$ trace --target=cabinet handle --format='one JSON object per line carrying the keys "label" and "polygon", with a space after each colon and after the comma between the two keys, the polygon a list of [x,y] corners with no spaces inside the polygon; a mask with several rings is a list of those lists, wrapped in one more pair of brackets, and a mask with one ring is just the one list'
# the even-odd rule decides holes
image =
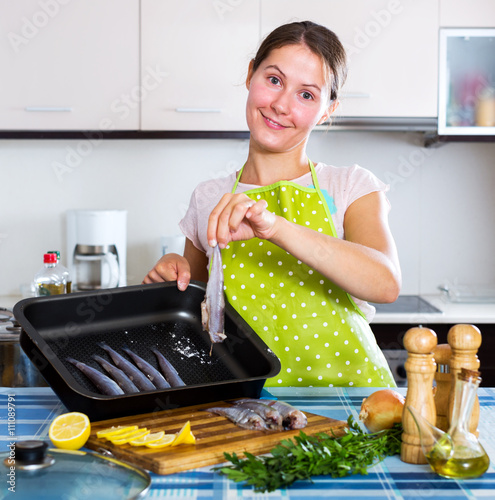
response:
{"label": "cabinet handle", "polygon": [[72,112],[73,109],[70,107],[40,106],[27,106],[29,107],[25,107],[25,111],[32,112]]}
{"label": "cabinet handle", "polygon": [[345,93],[344,91],[343,96],[345,98],[371,98],[371,94],[370,93],[362,92],[353,92]]}
{"label": "cabinet handle", "polygon": [[221,109],[217,108],[176,108],[175,111],[179,113],[221,113],[222,111]]}

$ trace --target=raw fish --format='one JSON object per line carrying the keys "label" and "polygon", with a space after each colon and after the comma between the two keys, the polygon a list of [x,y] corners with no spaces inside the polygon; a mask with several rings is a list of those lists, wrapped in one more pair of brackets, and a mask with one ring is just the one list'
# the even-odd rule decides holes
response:
{"label": "raw fish", "polygon": [[224,330],[224,315],[225,309],[224,282],[222,260],[220,249],[217,244],[213,249],[211,267],[204,300],[201,305],[202,321],[203,329],[208,332],[212,343],[222,342],[226,337]]}
{"label": "raw fish", "polygon": [[234,401],[235,406],[237,407],[250,409],[262,417],[270,429],[279,430],[283,430],[283,418],[279,411],[271,406],[261,402],[246,400],[241,400],[237,401]]}
{"label": "raw fish", "polygon": [[157,389],[146,376],[133,364],[107,345],[103,343],[98,344],[109,354],[116,366],[122,370],[136,386],[141,391],[153,391]]}
{"label": "raw fish", "polygon": [[120,369],[116,367],[103,358],[98,355],[93,355],[93,359],[99,363],[109,374],[113,378],[126,394],[136,393],[140,391],[124,372]]}
{"label": "raw fish", "polygon": [[165,357],[161,352],[156,349],[152,349],[157,358],[160,368],[167,381],[171,387],[177,387],[186,385],[180,377],[177,372],[173,366]]}
{"label": "raw fish", "polygon": [[243,401],[253,401],[263,403],[272,407],[278,411],[282,415],[284,428],[291,430],[294,429],[300,429],[304,428],[307,424],[307,418],[305,414],[296,408],[287,403],[279,401],[271,400],[267,400],[251,399],[249,400],[240,400]]}
{"label": "raw fish", "polygon": [[90,379],[102,394],[109,395],[120,395],[124,394],[124,392],[115,381],[108,377],[97,370],[83,363],[72,358],[66,358],[68,362],[69,362],[75,366],[85,375]]}
{"label": "raw fish", "polygon": [[137,366],[150,380],[158,389],[166,389],[171,387],[170,385],[164,377],[159,371],[146,361],[132,351],[128,348],[122,348],[132,359],[136,364]]}
{"label": "raw fish", "polygon": [[262,417],[250,409],[233,406],[234,407],[215,407],[204,409],[206,411],[227,417],[230,420],[235,424],[242,428],[253,430],[267,430],[267,426]]}

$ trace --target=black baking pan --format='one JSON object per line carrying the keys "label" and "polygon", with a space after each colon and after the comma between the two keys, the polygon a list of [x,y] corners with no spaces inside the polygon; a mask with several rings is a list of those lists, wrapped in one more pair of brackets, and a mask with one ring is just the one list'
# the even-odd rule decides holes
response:
{"label": "black baking pan", "polygon": [[[233,308],[227,302],[225,314],[225,342],[212,345],[207,332],[202,330],[200,306],[205,294],[205,284],[192,281],[185,292],[179,291],[175,282],[133,286],[96,291],[23,299],[14,306],[14,314],[22,329],[20,340],[22,348],[69,411],[79,411],[87,414],[92,421],[144,413],[239,397],[258,397],[267,378],[277,375],[280,370],[280,362],[268,347]],[[186,386],[127,395],[109,396],[100,394],[92,382],[66,359],[71,357],[103,372],[92,356],[97,354],[111,361],[100,345],[102,341],[126,357],[121,348],[128,347],[158,369],[156,358],[151,349],[155,348],[162,352],[178,371]]]}

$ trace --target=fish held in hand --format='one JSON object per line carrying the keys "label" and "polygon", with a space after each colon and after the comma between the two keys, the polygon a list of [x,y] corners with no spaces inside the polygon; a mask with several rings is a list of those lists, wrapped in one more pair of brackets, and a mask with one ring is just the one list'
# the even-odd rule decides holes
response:
{"label": "fish held in hand", "polygon": [[126,394],[137,393],[140,391],[135,385],[123,371],[110,363],[99,355],[93,355],[93,359],[98,362],[117,383]]}
{"label": "fish held in hand", "polygon": [[215,407],[204,409],[206,411],[226,417],[239,427],[250,430],[267,430],[268,428],[262,417],[250,409],[233,406],[234,407]]}
{"label": "fish held in hand", "polygon": [[106,344],[100,342],[99,346],[107,352],[117,367],[121,369],[130,379],[140,391],[153,391],[157,389],[148,378],[134,365]]}
{"label": "fish held in hand", "polygon": [[161,352],[156,349],[152,349],[152,350],[157,358],[160,368],[165,378],[171,387],[178,387],[186,385],[178,374],[175,368]]}
{"label": "fish held in hand", "polygon": [[224,281],[222,260],[220,248],[216,245],[213,249],[211,267],[208,282],[206,288],[206,294],[201,306],[202,321],[203,329],[208,332],[212,343],[217,343],[222,342],[226,337],[224,330],[225,299],[224,294]]}
{"label": "fish held in hand", "polygon": [[102,394],[111,396],[124,394],[124,392],[114,380],[95,369],[83,363],[72,358],[66,358],[68,362],[72,364],[80,370],[87,378],[93,382],[93,383]]}
{"label": "fish held in hand", "polygon": [[158,389],[167,389],[171,387],[162,374],[155,368],[149,363],[128,348],[123,347],[123,349],[136,364],[137,366],[149,379]]}

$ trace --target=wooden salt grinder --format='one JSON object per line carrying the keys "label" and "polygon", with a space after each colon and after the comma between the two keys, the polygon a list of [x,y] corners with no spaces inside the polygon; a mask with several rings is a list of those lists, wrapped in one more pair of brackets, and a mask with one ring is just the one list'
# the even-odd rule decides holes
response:
{"label": "wooden salt grinder", "polygon": [[449,344],[440,344],[435,347],[433,354],[437,367],[435,375],[436,389],[434,396],[436,411],[436,427],[444,431],[447,431],[449,426],[449,403],[451,387],[450,359],[451,357],[451,348]]}
{"label": "wooden salt grinder", "polygon": [[[455,383],[457,379],[457,374],[464,368],[475,371],[479,371],[480,363],[477,354],[477,352],[481,344],[482,339],[480,331],[476,326],[467,324],[459,324],[454,326],[449,330],[447,338],[449,344],[452,350],[452,354],[450,363],[451,381],[451,386],[449,400],[449,410],[448,417],[450,426],[452,415],[454,402],[455,388]],[[480,409],[478,396],[476,396],[473,406],[472,414],[469,423],[469,431],[477,436],[479,435],[478,426]]]}
{"label": "wooden salt grinder", "polygon": [[418,428],[411,414],[407,408],[411,406],[434,426],[436,422],[436,412],[433,394],[433,382],[436,366],[433,355],[433,351],[437,344],[437,337],[434,331],[427,328],[416,327],[408,330],[404,337],[404,345],[408,352],[408,358],[405,364],[408,385],[402,418],[403,429],[401,451],[401,460],[408,463],[419,464],[427,463],[421,445]]}

